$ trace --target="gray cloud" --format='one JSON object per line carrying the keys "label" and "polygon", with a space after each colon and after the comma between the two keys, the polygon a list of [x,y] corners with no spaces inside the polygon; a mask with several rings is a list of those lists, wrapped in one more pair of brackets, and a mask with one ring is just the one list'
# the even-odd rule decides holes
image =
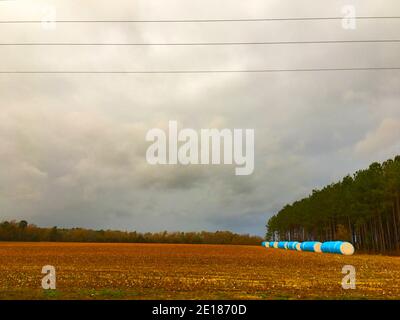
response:
{"label": "gray cloud", "polygon": [[[399,152],[398,140],[400,121],[399,96],[400,76],[397,71],[379,72],[337,72],[313,73],[161,75],[0,75],[0,210],[4,219],[25,219],[41,225],[82,226],[96,228],[136,229],[141,231],[174,230],[231,229],[235,231],[263,234],[265,221],[285,204],[372,162],[392,157]],[[399,44],[295,45],[291,46],[163,47],[0,47],[0,70],[137,70],[279,68],[397,66],[400,52]],[[399,21],[358,21],[357,30],[343,31],[339,21],[194,24],[101,24],[57,25],[56,30],[44,30],[39,26],[3,25],[0,30],[1,42],[69,42],[180,42],[372,39],[399,38]],[[119,1],[117,6],[105,1],[70,2],[56,1],[58,19],[144,19],[339,16],[341,7],[349,1],[255,1],[223,0],[218,5],[212,0],[194,1]],[[147,130],[156,127],[166,128],[169,120],[178,120],[180,126],[194,128],[254,128],[256,135],[255,171],[252,176],[236,177],[232,166],[149,166],[145,160]],[[0,4],[0,20],[40,19],[42,6],[51,1],[26,2],[17,1]],[[399,1],[361,1],[353,1],[360,15],[393,15],[400,10]]]}

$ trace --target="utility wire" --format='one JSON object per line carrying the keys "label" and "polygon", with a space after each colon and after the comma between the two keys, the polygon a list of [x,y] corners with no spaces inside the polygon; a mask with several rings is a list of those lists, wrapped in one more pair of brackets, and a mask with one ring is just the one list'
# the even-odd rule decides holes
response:
{"label": "utility wire", "polygon": [[[0,24],[25,24],[44,23],[48,22],[63,23],[203,23],[226,22],[258,22],[289,21],[308,21],[331,20],[342,20],[347,18],[343,17],[309,17],[287,18],[253,18],[231,19],[201,19],[157,20],[57,20],[53,21],[31,20],[6,20],[0,21]],[[356,16],[355,19],[360,20],[400,19],[400,16]]]}
{"label": "utility wire", "polygon": [[77,43],[73,42],[57,43],[48,42],[28,43],[0,43],[0,46],[227,46],[250,45],[283,45],[306,44],[340,44],[363,43],[400,43],[400,39],[385,39],[381,40],[333,40],[311,41],[282,41],[260,42],[205,42],[173,43]]}
{"label": "utility wire", "polygon": [[100,71],[75,71],[73,70],[69,71],[65,70],[43,71],[0,71],[0,74],[208,74],[231,73],[270,73],[293,72],[326,72],[349,71],[389,71],[400,70],[400,67],[357,67],[353,68],[316,68],[294,69],[265,69],[221,70],[162,70],[146,71],[132,70],[122,71],[124,70],[116,71],[108,71],[104,70]]}

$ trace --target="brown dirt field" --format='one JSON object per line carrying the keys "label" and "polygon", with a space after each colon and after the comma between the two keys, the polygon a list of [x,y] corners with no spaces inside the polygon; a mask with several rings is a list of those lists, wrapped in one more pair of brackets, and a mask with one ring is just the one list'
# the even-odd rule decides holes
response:
{"label": "brown dirt field", "polygon": [[[286,251],[278,249],[269,249],[259,246],[199,245],[153,244],[94,244],[72,243],[0,243],[0,299],[361,299],[400,299],[400,258],[374,255],[356,255],[348,257],[339,255]],[[57,273],[57,290],[41,290],[41,268],[45,265],[54,265]],[[344,290],[341,286],[343,275],[341,271],[343,266],[348,264],[353,265],[357,272],[356,290]]]}

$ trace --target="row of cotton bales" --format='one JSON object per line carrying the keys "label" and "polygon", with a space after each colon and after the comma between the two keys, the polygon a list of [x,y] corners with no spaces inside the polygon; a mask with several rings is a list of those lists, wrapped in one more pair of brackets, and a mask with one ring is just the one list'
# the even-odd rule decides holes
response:
{"label": "row of cotton bales", "polygon": [[276,248],[289,250],[304,251],[321,253],[332,253],[346,255],[352,255],[354,252],[354,248],[352,244],[348,242],[340,241],[332,241],[321,243],[322,242],[312,241],[301,242],[291,241],[269,242],[264,241],[261,245],[267,248]]}

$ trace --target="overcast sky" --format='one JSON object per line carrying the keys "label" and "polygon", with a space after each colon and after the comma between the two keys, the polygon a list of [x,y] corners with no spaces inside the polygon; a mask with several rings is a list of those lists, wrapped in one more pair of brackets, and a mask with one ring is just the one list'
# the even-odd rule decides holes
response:
{"label": "overcast sky", "polygon": [[[83,227],[147,231],[174,230],[231,230],[242,233],[264,234],[266,220],[284,205],[307,195],[315,188],[320,188],[376,161],[386,160],[400,153],[400,71],[351,71],[345,72],[242,74],[118,75],[103,74],[79,75],[0,75],[0,219],[25,219],[40,226]],[[0,46],[0,71],[69,70],[176,70],[300,68],[399,67],[400,45],[391,43],[364,44],[336,44],[264,46],[172,47],[26,47]],[[205,23],[57,24],[55,29],[43,29],[40,24],[0,24],[0,43],[26,42],[219,42],[400,39],[400,20],[358,20],[356,30],[343,30],[340,20],[305,21]],[[353,4],[360,16],[400,16],[399,0],[320,1],[266,0],[121,0],[115,1],[83,0],[29,1],[0,1],[0,20],[42,20],[44,7],[55,5],[58,20],[145,20],[322,17],[341,16],[342,5]],[[152,166],[146,163],[146,132],[153,127],[166,128],[169,120],[177,120],[181,128],[255,128],[255,170],[251,176],[235,176],[232,166]]]}

